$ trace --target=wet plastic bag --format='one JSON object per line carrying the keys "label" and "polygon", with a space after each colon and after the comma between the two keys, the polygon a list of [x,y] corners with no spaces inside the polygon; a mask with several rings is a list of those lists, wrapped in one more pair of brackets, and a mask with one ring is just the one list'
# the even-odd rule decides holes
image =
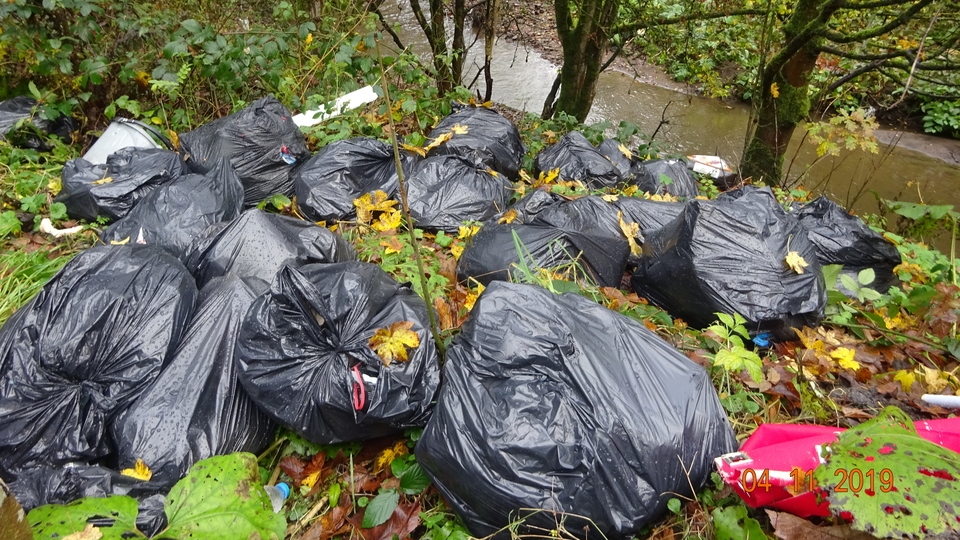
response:
{"label": "wet plastic bag", "polygon": [[485,221],[506,209],[512,185],[503,175],[477,168],[470,162],[458,156],[439,156],[428,158],[418,163],[413,174],[407,180],[407,194],[411,215],[417,227],[427,230],[442,230],[455,233],[465,221]]}
{"label": "wet plastic bag", "polygon": [[[18,96],[0,103],[0,141],[8,140],[16,146],[44,151],[48,151],[51,147],[44,139],[44,135],[54,135],[65,141],[69,141],[72,133],[77,129],[76,122],[70,117],[62,114],[52,121],[41,117],[33,112],[37,104],[36,100],[27,96]],[[21,120],[25,120],[26,128],[21,132],[16,129]]]}
{"label": "wet plastic bag", "polygon": [[621,143],[615,139],[606,139],[598,146],[597,150],[615,166],[623,179],[624,184],[637,185],[651,185],[654,179],[646,169],[638,156],[634,155]]}
{"label": "wet plastic bag", "polygon": [[291,175],[294,165],[310,156],[303,134],[293,121],[291,112],[271,95],[255,101],[242,110],[204,125],[197,129],[180,135],[180,147],[188,156],[188,165],[198,172],[206,173],[222,158],[229,159],[245,190],[244,202],[245,206],[253,206],[273,194],[282,193],[288,195],[293,195],[293,181]]}
{"label": "wet plastic bag", "polygon": [[[736,440],[708,374],[644,326],[576,294],[557,295],[537,286],[496,282],[486,289],[447,351],[443,383],[435,412],[415,448],[417,460],[474,536],[488,536],[520,517],[520,509],[545,509],[527,516],[520,526],[555,529],[557,519],[563,519],[566,531],[581,537],[627,538],[664,515],[670,498],[689,495],[709,478],[714,458],[737,448]],[[568,512],[591,519],[592,523],[575,516],[558,516],[552,512]]]}
{"label": "wet plastic bag", "polygon": [[[278,274],[270,290],[259,297],[249,311],[240,332],[236,352],[240,380],[251,398],[271,417],[310,440],[323,444],[361,440],[400,432],[406,428],[425,425],[439,382],[438,360],[425,302],[406,285],[401,285],[375,265],[361,262],[340,263],[307,265],[299,269],[284,267]],[[413,324],[408,329],[416,334],[418,343],[407,350],[408,361],[394,360],[387,365],[368,343],[377,331],[405,321]]]}
{"label": "wet plastic bag", "polygon": [[457,272],[458,280],[465,281],[471,278],[485,285],[497,280],[524,279],[526,270],[535,273],[540,269],[572,270],[575,263],[578,272],[582,272],[598,285],[616,287],[620,285],[629,252],[629,246],[625,238],[618,239],[609,235],[599,235],[563,229],[548,225],[500,224],[484,225],[474,236],[458,261]]}
{"label": "wet plastic bag", "polygon": [[860,271],[869,268],[875,270],[875,278],[869,287],[880,292],[885,292],[899,280],[892,270],[901,263],[901,258],[896,246],[868,227],[861,219],[846,212],[841,206],[825,197],[821,197],[804,205],[794,212],[800,223],[808,233],[808,237],[815,247],[818,259],[822,265],[839,264],[844,266],[842,272],[849,274],[855,279]]}
{"label": "wet plastic bag", "polygon": [[691,200],[696,198],[699,193],[698,182],[693,173],[682,160],[668,159],[660,159],[643,162],[647,175],[644,180],[637,184],[642,190],[649,193],[662,195],[667,194],[678,197],[682,200]]}
{"label": "wet plastic bag", "polygon": [[341,262],[355,260],[355,252],[352,246],[340,236],[325,228],[299,219],[250,208],[234,221],[213,226],[192,247],[186,266],[193,271],[199,287],[203,288],[211,281],[224,276],[235,276],[244,280],[258,295],[268,290],[275,275],[285,264],[295,268],[314,263]]}
{"label": "wet plastic bag", "polygon": [[137,459],[142,459],[153,472],[152,481],[169,486],[183,477],[194,463],[205,458],[237,452],[260,453],[272,439],[276,426],[249,398],[237,379],[234,358],[235,345],[244,316],[258,293],[238,277],[217,278],[201,291],[197,309],[171,359],[155,381],[113,424],[112,433],[117,449],[119,469],[132,468]]}
{"label": "wet plastic bag", "polygon": [[126,216],[113,224],[101,233],[100,238],[104,243],[122,243],[156,245],[185,260],[187,252],[195,238],[201,235],[210,225],[235,219],[241,213],[243,202],[243,189],[229,162],[222,158],[206,175],[192,174],[185,175],[175,181],[157,188],[136,205]]}
{"label": "wet plastic bag", "polygon": [[447,116],[429,133],[428,139],[433,140],[450,138],[438,146],[430,150],[427,157],[449,155],[459,156],[474,164],[476,168],[493,170],[505,176],[511,181],[516,180],[526,151],[517,128],[512,122],[495,111],[484,107],[466,107]]}
{"label": "wet plastic bag", "polygon": [[175,348],[191,316],[197,294],[193,278],[180,262],[156,247],[99,246],[80,253],[55,276],[30,303],[18,310],[0,330],[0,473],[44,464],[57,465],[73,461],[90,461],[111,453],[106,432],[115,415],[126,408],[152,383]]}
{"label": "wet plastic bag", "polygon": [[[301,165],[295,174],[294,181],[298,207],[309,220],[334,222],[357,216],[353,201],[365,194],[380,190],[393,198],[397,193],[399,184],[391,145],[372,138],[354,138],[330,143]],[[401,160],[405,177],[409,177],[417,161],[415,155],[401,151]]]}
{"label": "wet plastic bag", "polygon": [[658,228],[670,222],[678,216],[683,210],[685,203],[679,202],[667,202],[657,201],[635,197],[620,197],[611,203],[624,213],[624,221],[636,223],[640,226],[641,232]]}
{"label": "wet plastic bag", "polygon": [[[695,200],[688,202],[679,216],[668,224],[647,234],[640,263],[630,282],[634,290],[674,316],[697,328],[707,327],[716,319],[716,312],[741,314],[747,321],[747,329],[752,333],[771,332],[776,339],[796,339],[792,328],[816,325],[823,316],[826,299],[824,281],[814,246],[807,238],[806,232],[795,218],[784,211],[769,188],[758,189],[750,187],[725,194],[715,201]],[[788,265],[787,256],[791,253],[798,255],[808,265],[797,270]]]}
{"label": "wet plastic bag", "polygon": [[53,201],[64,203],[71,218],[94,221],[101,215],[112,221],[123,218],[134,206],[157,188],[180,178],[185,172],[185,166],[179,154],[164,149],[145,149],[128,147],[111,154],[104,165],[95,165],[82,158],[67,161],[62,172],[62,189]]}
{"label": "wet plastic bag", "polygon": [[624,180],[616,166],[602,154],[579,131],[566,133],[558,142],[542,151],[535,159],[535,169],[537,173],[548,172],[555,169],[559,169],[559,176],[564,180],[578,180],[590,189],[601,189],[621,184]]}

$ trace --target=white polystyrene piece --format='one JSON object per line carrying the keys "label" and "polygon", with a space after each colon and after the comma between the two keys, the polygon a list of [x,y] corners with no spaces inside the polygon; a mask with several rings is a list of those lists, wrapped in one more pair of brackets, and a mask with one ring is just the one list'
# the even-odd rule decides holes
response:
{"label": "white polystyrene piece", "polygon": [[960,408],[960,396],[939,395],[925,394],[920,398],[927,403],[947,408]]}
{"label": "white polystyrene piece", "polygon": [[347,94],[338,98],[332,102],[315,110],[304,112],[293,117],[294,123],[299,127],[310,127],[318,124],[330,118],[337,116],[344,111],[352,110],[374,101],[378,98],[372,86],[367,86],[355,91]]}
{"label": "white polystyrene piece", "polygon": [[720,178],[720,177],[733,172],[729,165],[721,158],[716,156],[696,155],[686,156],[693,162],[693,171],[699,173],[708,175],[714,178]]}

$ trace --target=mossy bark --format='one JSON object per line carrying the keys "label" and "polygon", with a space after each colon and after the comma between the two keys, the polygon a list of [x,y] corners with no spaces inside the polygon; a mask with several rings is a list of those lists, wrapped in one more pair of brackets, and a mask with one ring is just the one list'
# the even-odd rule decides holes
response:
{"label": "mossy bark", "polygon": [[810,78],[817,61],[822,31],[837,8],[838,3],[824,0],[798,0],[794,10],[783,28],[785,45],[767,64],[763,70],[759,92],[756,129],[747,145],[740,168],[743,176],[776,184],[782,182],[782,166],[787,147],[795,129],[809,115],[810,105],[809,92]]}
{"label": "mossy bark", "polygon": [[571,8],[569,0],[555,0],[555,12],[558,32],[562,47],[564,60],[560,76],[560,92],[554,112],[562,111],[575,117],[581,122],[585,120],[593,102],[605,51],[609,41],[609,30],[617,16],[620,0],[585,0],[577,4],[575,12]]}

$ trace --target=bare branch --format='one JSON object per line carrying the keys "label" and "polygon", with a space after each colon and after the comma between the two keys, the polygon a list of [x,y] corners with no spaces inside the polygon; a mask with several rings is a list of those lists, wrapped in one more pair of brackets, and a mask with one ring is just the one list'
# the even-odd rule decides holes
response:
{"label": "bare branch", "polygon": [[664,26],[685,23],[691,21],[701,21],[736,16],[741,16],[764,15],[766,12],[762,9],[743,9],[718,12],[698,13],[683,15],[675,17],[663,17],[647,21],[640,21],[611,28],[610,35],[629,33],[633,33],[639,30],[652,27]]}

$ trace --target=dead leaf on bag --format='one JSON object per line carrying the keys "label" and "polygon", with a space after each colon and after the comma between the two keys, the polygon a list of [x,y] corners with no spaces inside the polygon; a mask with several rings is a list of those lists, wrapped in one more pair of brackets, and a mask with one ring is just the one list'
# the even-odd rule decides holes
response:
{"label": "dead leaf on bag", "polygon": [[143,460],[138,458],[132,468],[122,469],[121,474],[123,475],[138,479],[138,480],[149,481],[152,477],[152,472]]}
{"label": "dead leaf on bag", "polygon": [[414,323],[410,321],[400,321],[394,323],[387,328],[378,329],[369,341],[369,345],[381,359],[385,366],[389,366],[393,361],[404,362],[408,361],[408,350],[416,348],[421,344],[418,334],[411,330]]}
{"label": "dead leaf on bag", "polygon": [[794,251],[789,251],[785,258],[785,262],[789,268],[790,268],[798,274],[804,274],[804,268],[808,266],[808,264],[798,252]]}

